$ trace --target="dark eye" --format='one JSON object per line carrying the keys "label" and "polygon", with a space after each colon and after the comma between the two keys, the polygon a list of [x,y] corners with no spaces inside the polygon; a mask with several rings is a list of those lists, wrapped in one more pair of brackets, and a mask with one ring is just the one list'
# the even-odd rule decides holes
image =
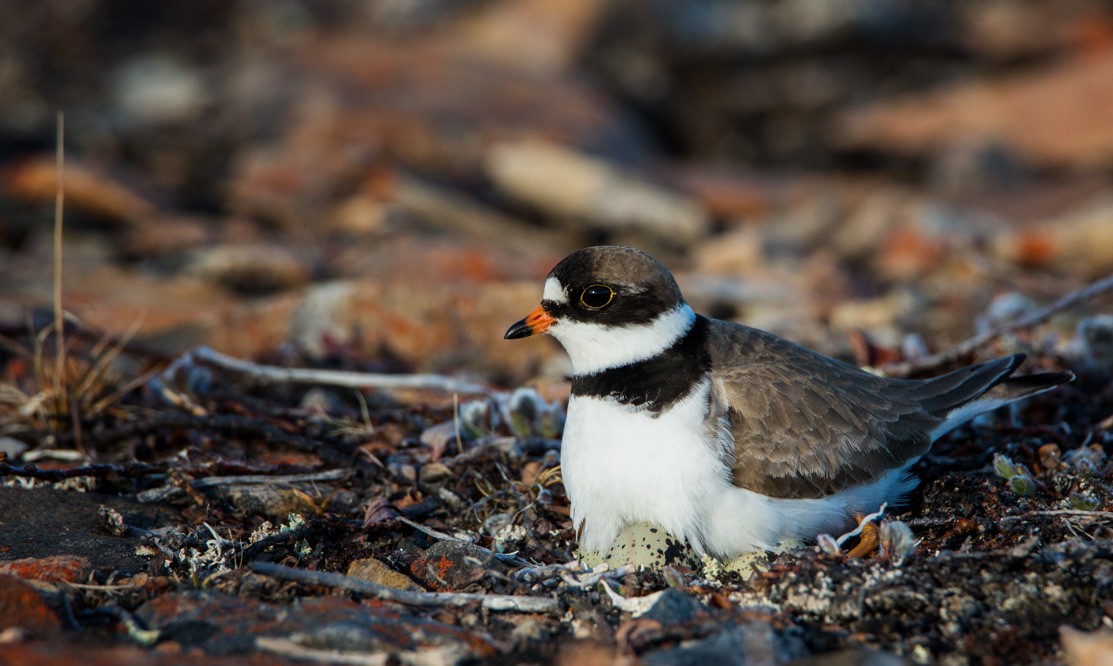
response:
{"label": "dark eye", "polygon": [[589,309],[597,310],[605,307],[610,304],[615,295],[614,290],[607,286],[603,285],[595,284],[584,289],[580,296],[580,302]]}

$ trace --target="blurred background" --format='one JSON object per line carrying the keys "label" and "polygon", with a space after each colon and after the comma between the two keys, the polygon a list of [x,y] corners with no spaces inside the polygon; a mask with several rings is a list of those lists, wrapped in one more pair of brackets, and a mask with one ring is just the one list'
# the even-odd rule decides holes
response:
{"label": "blurred background", "polygon": [[[86,330],[117,333],[139,325],[138,341],[168,355],[202,343],[245,358],[279,354],[379,368],[461,372],[505,384],[568,371],[554,342],[503,342],[504,329],[537,305],[544,275],[567,251],[601,242],[630,244],[654,253],[673,269],[697,310],[763,327],[861,364],[937,350],[1113,271],[1113,11],[1108,3],[1082,0],[301,0],[167,0],[153,4],[109,0],[7,0],[0,5],[0,328],[25,331],[34,309],[51,307],[56,114],[65,112],[65,307]],[[1056,324],[1068,338],[1074,325],[1068,316]],[[1113,311],[1109,297],[1092,308]]]}

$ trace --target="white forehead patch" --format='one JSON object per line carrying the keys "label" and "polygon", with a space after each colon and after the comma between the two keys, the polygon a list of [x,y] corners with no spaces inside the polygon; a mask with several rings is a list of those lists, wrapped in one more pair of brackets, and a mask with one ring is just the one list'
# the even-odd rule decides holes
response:
{"label": "white forehead patch", "polygon": [[548,301],[565,304],[568,302],[568,297],[562,284],[556,276],[550,276],[545,280],[543,295],[542,299]]}

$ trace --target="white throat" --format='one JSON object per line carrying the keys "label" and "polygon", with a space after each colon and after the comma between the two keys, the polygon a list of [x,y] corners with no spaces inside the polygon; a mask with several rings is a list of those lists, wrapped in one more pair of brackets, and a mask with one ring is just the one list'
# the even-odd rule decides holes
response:
{"label": "white throat", "polygon": [[691,328],[695,320],[695,314],[687,304],[681,303],[675,308],[660,315],[649,323],[623,326],[607,326],[595,323],[586,323],[563,320],[554,323],[548,331],[563,345],[571,360],[574,374],[582,375],[622,366],[649,358],[668,348]]}

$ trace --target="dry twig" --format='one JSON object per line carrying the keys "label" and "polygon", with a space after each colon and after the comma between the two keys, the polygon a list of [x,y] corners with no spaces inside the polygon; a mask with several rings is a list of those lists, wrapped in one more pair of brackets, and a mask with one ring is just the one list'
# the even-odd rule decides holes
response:
{"label": "dry twig", "polygon": [[295,383],[357,388],[371,388],[387,390],[431,390],[464,394],[490,394],[495,391],[485,386],[436,374],[418,374],[398,375],[352,372],[306,368],[292,368],[264,365],[237,359],[220,353],[202,345],[186,353],[169,366],[162,375],[167,381],[178,368],[199,364],[208,365],[276,383]]}
{"label": "dry twig", "polygon": [[1008,323],[998,326],[955,345],[946,351],[915,360],[888,364],[879,368],[888,376],[904,376],[936,369],[942,366],[959,361],[968,356],[981,347],[1006,334],[1035,326],[1042,323],[1063,310],[1085,302],[1107,291],[1113,291],[1113,274],[1065,295],[1046,307],[1018,318]]}
{"label": "dry twig", "polygon": [[466,593],[417,592],[391,588],[337,573],[303,570],[266,562],[252,562],[252,572],[284,580],[289,580],[305,584],[337,588],[359,595],[416,607],[455,608],[476,605],[491,611],[542,613],[559,611],[562,607],[560,600],[547,597]]}

